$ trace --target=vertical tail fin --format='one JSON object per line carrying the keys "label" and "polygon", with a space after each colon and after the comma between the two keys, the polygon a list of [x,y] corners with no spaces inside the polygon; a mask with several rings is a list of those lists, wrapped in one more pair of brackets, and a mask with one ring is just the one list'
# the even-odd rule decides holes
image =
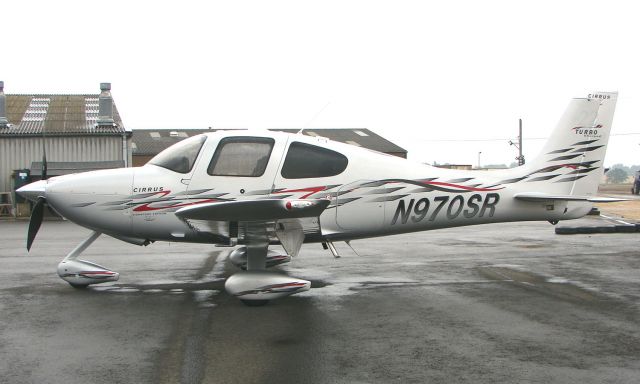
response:
{"label": "vertical tail fin", "polygon": [[525,166],[522,181],[532,183],[531,187],[540,192],[567,195],[591,196],[595,195],[604,171],[603,163],[610,134],[617,97],[617,92],[593,92],[586,98],[573,99],[563,115],[539,156]]}

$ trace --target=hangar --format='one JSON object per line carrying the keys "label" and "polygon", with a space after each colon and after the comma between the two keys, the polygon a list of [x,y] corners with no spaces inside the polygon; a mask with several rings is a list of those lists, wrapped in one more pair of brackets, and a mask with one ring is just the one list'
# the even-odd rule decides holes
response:
{"label": "hangar", "polygon": [[130,148],[131,132],[125,128],[110,92],[111,83],[100,83],[101,94],[4,94],[4,82],[0,82],[0,192],[4,197],[5,201],[14,188],[17,178],[28,177],[32,180],[38,180],[42,174],[43,149],[46,149],[49,176],[99,169],[131,166],[131,152]]}

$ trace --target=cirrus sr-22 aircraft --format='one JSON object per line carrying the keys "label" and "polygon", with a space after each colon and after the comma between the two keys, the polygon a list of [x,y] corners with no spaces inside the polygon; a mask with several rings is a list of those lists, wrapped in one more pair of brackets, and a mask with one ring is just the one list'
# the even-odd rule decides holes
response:
{"label": "cirrus sr-22 aircraft", "polygon": [[[35,202],[28,233],[27,248],[31,247],[42,220],[44,206],[48,205],[63,217],[94,232],[58,265],[58,275],[75,287],[118,280],[119,274],[99,265],[77,258],[101,233],[139,246],[158,241],[209,243],[237,247],[228,258],[242,270],[226,279],[225,290],[249,305],[261,305],[271,300],[311,289],[310,282],[267,270],[297,256],[303,243],[320,243],[337,257],[334,242],[451,227],[503,222],[544,220],[555,224],[559,221],[579,218],[591,211],[592,203],[620,200],[596,197],[618,93],[597,92],[571,101],[538,157],[524,166],[498,171],[469,171],[441,169],[323,138],[278,132],[224,131],[199,135],[184,140],[163,151],[142,167],[95,171],[51,178],[32,183],[19,189],[18,193]],[[286,253],[269,250],[269,245],[280,244]]]}

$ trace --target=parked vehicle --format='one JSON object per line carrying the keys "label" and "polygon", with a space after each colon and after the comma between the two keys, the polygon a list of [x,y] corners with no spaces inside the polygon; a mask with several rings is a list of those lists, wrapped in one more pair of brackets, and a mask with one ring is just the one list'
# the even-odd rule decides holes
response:
{"label": "parked vehicle", "polygon": [[631,192],[636,195],[640,194],[640,171],[636,171],[635,177],[634,180],[632,187]]}

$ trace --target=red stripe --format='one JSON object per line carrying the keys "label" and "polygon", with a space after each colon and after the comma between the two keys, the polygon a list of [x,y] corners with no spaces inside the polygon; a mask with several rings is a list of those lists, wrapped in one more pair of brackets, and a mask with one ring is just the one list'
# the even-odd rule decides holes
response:
{"label": "red stripe", "polygon": [[293,283],[286,283],[274,285],[268,287],[269,289],[286,287],[291,286],[303,286],[307,283],[302,283],[297,282]]}
{"label": "red stripe", "polygon": [[176,204],[167,206],[159,207],[150,207],[149,205],[155,203],[153,202],[147,203],[137,207],[133,209],[134,212],[138,212],[153,211],[172,208],[189,206],[194,205],[206,203],[220,201],[217,199],[206,199],[200,201],[180,204]]}
{"label": "red stripe", "polygon": [[300,199],[304,199],[309,196],[315,193],[322,191],[326,189],[326,186],[319,186],[315,187],[312,187],[300,189],[286,190],[278,191],[273,193],[285,193],[306,192],[310,192],[300,197]]}

